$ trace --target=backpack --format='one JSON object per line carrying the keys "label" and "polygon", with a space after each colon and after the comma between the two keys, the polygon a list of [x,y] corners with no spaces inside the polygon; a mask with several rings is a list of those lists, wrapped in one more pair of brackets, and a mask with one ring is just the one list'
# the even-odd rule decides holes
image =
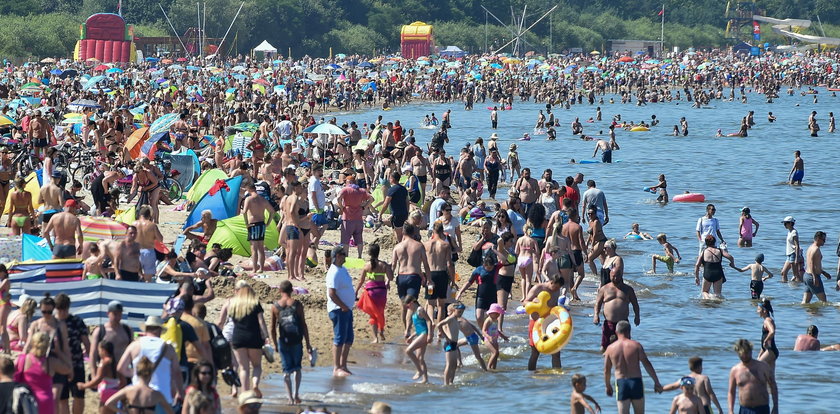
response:
{"label": "backpack", "polygon": [[23,384],[16,384],[12,390],[11,413],[16,414],[38,414],[38,403],[31,390],[29,387]]}
{"label": "backpack", "polygon": [[213,324],[209,324],[211,333],[210,346],[214,366],[218,369],[222,370],[230,367],[232,362],[231,349],[230,345],[217,326]]}
{"label": "backpack", "polygon": [[290,306],[281,307],[275,303],[274,305],[277,309],[279,313],[279,320],[278,325],[280,329],[279,341],[285,344],[297,344],[301,342],[303,338],[300,328],[296,310],[297,310],[297,302]]}
{"label": "backpack", "polygon": [[176,353],[178,361],[180,361],[183,344],[183,333],[179,322],[174,317],[167,320],[164,325],[164,333],[160,336],[165,342],[170,344],[174,349]]}

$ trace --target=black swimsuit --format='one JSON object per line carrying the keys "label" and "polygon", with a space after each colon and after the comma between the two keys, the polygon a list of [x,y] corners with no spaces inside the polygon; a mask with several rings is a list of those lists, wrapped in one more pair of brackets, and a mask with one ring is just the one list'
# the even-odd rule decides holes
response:
{"label": "black swimsuit", "polygon": [[451,170],[451,166],[448,162],[445,164],[436,164],[434,168],[435,177],[440,181],[444,181],[448,180],[451,176],[452,168]]}
{"label": "black swimsuit", "polygon": [[769,332],[763,325],[762,328],[761,350],[764,351],[768,350],[773,353],[777,359],[779,355],[779,351],[775,343],[775,340],[773,339],[770,340],[770,347],[766,348],[764,344],[766,338]]}
{"label": "black swimsuit", "polygon": [[707,282],[714,283],[723,279],[725,282],[724,274],[722,266],[722,253],[719,262],[706,262],[704,258],[701,257],[701,261],[704,270],[703,277]]}

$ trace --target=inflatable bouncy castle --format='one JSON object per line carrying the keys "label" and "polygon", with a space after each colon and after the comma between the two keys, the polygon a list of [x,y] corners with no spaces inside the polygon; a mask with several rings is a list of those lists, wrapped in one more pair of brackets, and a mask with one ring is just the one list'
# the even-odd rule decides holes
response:
{"label": "inflatable bouncy castle", "polygon": [[134,62],[136,58],[136,51],[134,41],[134,25],[127,25],[121,15],[106,13],[99,13],[90,16],[80,27],[80,40],[75,44],[74,59],[78,61],[84,61],[93,58],[102,63],[121,62]]}
{"label": "inflatable bouncy castle", "polygon": [[432,26],[423,22],[417,21],[407,25],[402,26],[401,33],[401,53],[402,57],[410,59],[415,59],[422,56],[428,56],[434,51],[434,42]]}

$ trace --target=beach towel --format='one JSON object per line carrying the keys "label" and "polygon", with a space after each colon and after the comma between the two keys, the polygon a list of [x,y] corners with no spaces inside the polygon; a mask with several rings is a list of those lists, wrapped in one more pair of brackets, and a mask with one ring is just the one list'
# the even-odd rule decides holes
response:
{"label": "beach towel", "polygon": [[357,303],[357,307],[361,310],[370,315],[369,324],[376,326],[380,331],[385,329],[385,309],[387,301],[387,291],[385,281],[368,281],[365,285],[363,293]]}

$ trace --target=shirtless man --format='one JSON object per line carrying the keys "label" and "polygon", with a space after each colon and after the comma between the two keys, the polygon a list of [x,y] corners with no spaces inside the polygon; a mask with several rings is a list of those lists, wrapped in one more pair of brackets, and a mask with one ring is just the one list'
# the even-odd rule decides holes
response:
{"label": "shirtless man", "polygon": [[[738,355],[741,362],[732,367],[729,377],[728,400],[728,414],[734,414],[734,409],[736,393],[736,386],[739,397],[740,414],[778,414],[778,391],[773,371],[767,363],[752,358],[753,345],[747,339],[739,339],[735,344],[734,349]],[[773,405],[772,412],[769,406],[768,386],[772,397]]]}
{"label": "shirtless man", "polygon": [[802,185],[802,180],[804,177],[804,161],[801,157],[801,154],[799,150],[794,152],[794,162],[791,170],[789,173],[789,185]]}
{"label": "shirtless man", "polygon": [[248,195],[243,204],[243,212],[248,228],[247,239],[251,246],[252,259],[254,266],[254,271],[259,273],[264,271],[265,253],[264,242],[266,230],[266,217],[272,217],[275,212],[272,206],[263,197],[259,196],[256,190],[256,186],[252,183],[247,188]]}
{"label": "shirtless man", "polygon": [[[694,393],[700,400],[702,407],[701,413],[711,414],[711,403],[715,404],[718,413],[722,413],[723,411],[712,387],[708,376],[702,374],[703,367],[702,365],[703,361],[701,357],[690,357],[688,363],[691,372],[686,376],[694,379]],[[674,383],[663,386],[663,391],[669,391],[681,388],[682,379]]]}
{"label": "shirtless man", "polygon": [[519,192],[524,210],[524,215],[527,219],[527,214],[531,207],[537,200],[540,193],[539,188],[539,184],[537,180],[532,178],[530,168],[524,168],[521,173],[522,175],[516,182],[512,188]]}
{"label": "shirtless man", "polygon": [[152,219],[151,213],[151,207],[144,205],[139,208],[138,212],[139,218],[132,224],[137,230],[137,241],[140,246],[140,259],[142,275],[146,283],[151,282],[156,272],[156,258],[155,243],[163,241],[163,237],[157,225]]}
{"label": "shirtless man", "polygon": [[610,278],[611,282],[599,288],[595,302],[593,322],[596,326],[600,324],[600,314],[603,307],[603,310],[605,319],[602,331],[601,346],[602,353],[613,341],[612,336],[616,333],[617,325],[622,321],[628,321],[630,308],[630,304],[633,306],[634,318],[634,323],[637,327],[640,323],[640,311],[638,301],[634,289],[623,282],[623,270],[617,267],[610,270]]}
{"label": "shirtless man", "polygon": [[[561,276],[552,279],[547,282],[538,283],[533,285],[527,294],[524,303],[535,302],[539,293],[544,291],[549,293],[551,296],[548,302],[550,304],[556,304],[563,293],[563,287],[565,283]],[[538,359],[541,354],[537,350],[533,341],[533,337],[529,335],[529,343],[531,352],[528,363],[528,371],[535,371]],[[560,352],[551,355],[552,363],[552,368],[561,368],[561,359]],[[533,328],[534,324],[539,317],[536,313],[530,315],[528,331],[530,333]]]}
{"label": "shirtless man", "polygon": [[[431,169],[429,160],[423,156],[422,150],[418,147],[414,155],[410,158],[406,157],[410,160],[413,174],[417,177],[420,184],[421,194],[421,198],[424,199],[426,194],[426,186],[428,179],[428,171]],[[414,139],[410,138],[411,145],[406,150],[406,154],[407,156],[410,147],[414,146]]]}
{"label": "shirtless man", "polygon": [[806,250],[806,267],[804,276],[806,287],[804,294],[802,304],[809,304],[813,296],[817,297],[820,302],[827,302],[824,285],[820,277],[823,276],[830,280],[832,276],[822,268],[822,254],[820,248],[825,243],[826,235],[823,231],[817,231],[814,236],[812,245]]}
{"label": "shirtless man", "polygon": [[[76,216],[78,205],[75,200],[71,199],[65,202],[64,207],[64,211],[56,214],[52,218],[44,227],[42,231],[42,237],[46,239],[52,250],[54,259],[73,258],[77,255],[81,255],[84,241],[79,219]],[[50,236],[51,232],[54,236],[55,240],[53,241]]]}
{"label": "shirtless man", "polygon": [[41,152],[50,145],[49,138],[49,134],[51,130],[49,123],[41,115],[41,111],[37,109],[34,113],[34,118],[31,118],[27,132],[27,136],[33,144],[36,157],[41,158]]}
{"label": "shirtless man", "polygon": [[63,202],[63,188],[60,183],[63,176],[61,171],[53,170],[51,177],[51,182],[40,189],[39,195],[40,203],[44,205],[44,209],[42,221],[45,224],[49,222],[51,218],[62,210]]}
{"label": "shirtless man", "polygon": [[[426,286],[430,270],[429,263],[424,245],[417,240],[417,229],[412,223],[406,223],[403,230],[404,234],[401,242],[396,245],[393,251],[392,262],[394,269],[394,273],[398,275],[396,280],[398,295],[401,301],[408,295],[415,297],[419,297],[421,286]],[[401,320],[405,321],[407,309],[404,305],[401,309]]]}
{"label": "shirtless man", "polygon": [[434,315],[435,325],[438,325],[445,315],[445,304],[448,297],[449,287],[454,285],[454,266],[452,245],[444,231],[444,227],[442,222],[435,222],[431,239],[424,243],[427,252],[430,269],[430,280],[427,286],[427,314]]}
{"label": "shirtless man", "polygon": [[122,280],[139,282],[141,269],[140,254],[140,244],[136,242],[138,232],[136,227],[132,225],[127,227],[126,239],[118,244],[113,260],[116,280]]}
{"label": "shirtless man", "polygon": [[[195,224],[184,229],[182,234],[186,235],[187,239],[192,240],[197,240],[205,244],[209,242],[217,227],[218,220],[213,218],[211,209],[202,211],[200,221]],[[201,228],[203,232],[200,235],[192,232]]]}
{"label": "shirtless man", "polygon": [[612,396],[614,391],[611,379],[611,370],[615,368],[618,413],[623,414],[630,414],[631,405],[634,413],[639,414],[644,413],[645,406],[644,401],[642,377],[640,362],[654,381],[654,389],[655,393],[661,393],[663,389],[653,367],[640,343],[631,339],[631,327],[628,321],[620,321],[616,327],[617,340],[608,347],[604,353],[604,379],[607,396]]}
{"label": "shirtless man", "polygon": [[570,292],[573,298],[578,298],[577,290],[584,279],[585,274],[584,261],[584,255],[588,256],[587,247],[583,234],[582,226],[579,223],[580,218],[576,208],[569,211],[569,219],[562,227],[561,234],[570,239],[572,251],[572,260],[573,272],[577,271],[577,276],[573,284]]}
{"label": "shirtless man", "polygon": [[476,164],[472,152],[468,150],[463,150],[457,168],[457,170],[460,176],[458,183],[458,188],[463,192],[470,188],[473,173],[476,169]]}
{"label": "shirtless man", "polygon": [[602,163],[612,163],[612,145],[608,142],[602,139],[598,139],[592,156],[594,158],[597,154],[600,149],[602,155],[601,159]]}

